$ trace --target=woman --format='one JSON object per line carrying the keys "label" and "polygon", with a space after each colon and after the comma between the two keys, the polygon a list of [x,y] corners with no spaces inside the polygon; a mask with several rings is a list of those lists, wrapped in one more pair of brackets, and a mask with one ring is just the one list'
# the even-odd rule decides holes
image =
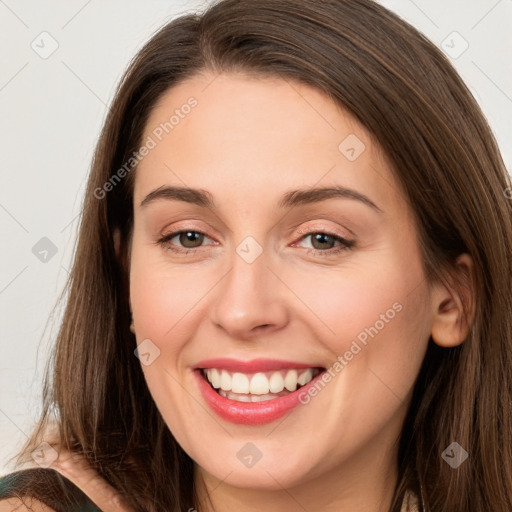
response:
{"label": "woman", "polygon": [[507,511],[512,507],[511,375],[512,226],[510,180],[489,126],[466,86],[439,50],[408,24],[370,0],[260,0],[222,0],[202,14],[179,17],[160,30],[135,58],[119,87],[97,147],[86,194],[67,307],[45,387],[45,408],[39,424],[17,460],[40,462],[11,475],[11,485],[51,510],[84,509],[192,511],[254,510]]}

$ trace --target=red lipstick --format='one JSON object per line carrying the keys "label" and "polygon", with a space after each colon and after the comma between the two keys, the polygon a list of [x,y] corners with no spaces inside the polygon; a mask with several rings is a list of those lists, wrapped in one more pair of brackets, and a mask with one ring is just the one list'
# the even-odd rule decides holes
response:
{"label": "red lipstick", "polygon": [[205,401],[212,411],[223,419],[232,423],[251,426],[270,423],[279,419],[301,404],[300,397],[307,393],[309,387],[314,385],[321,376],[323,371],[306,384],[295,391],[280,397],[258,402],[245,402],[228,399],[219,394],[204,377],[202,369],[215,368],[233,372],[252,373],[286,369],[321,368],[320,365],[300,363],[280,360],[258,359],[250,361],[242,361],[231,359],[212,359],[199,362],[194,371],[196,381]]}
{"label": "red lipstick", "polygon": [[320,365],[282,360],[270,359],[254,359],[249,361],[245,361],[227,358],[218,358],[214,359],[210,359],[199,362],[196,366],[196,368],[204,369],[213,368],[223,369],[234,372],[248,373],[252,373],[279,370],[282,369],[299,369],[319,367]]}

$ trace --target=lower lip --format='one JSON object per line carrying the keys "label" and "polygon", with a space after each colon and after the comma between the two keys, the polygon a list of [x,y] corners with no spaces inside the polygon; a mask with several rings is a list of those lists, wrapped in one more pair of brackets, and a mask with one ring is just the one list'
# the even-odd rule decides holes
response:
{"label": "lower lip", "polygon": [[194,373],[198,382],[199,387],[206,402],[215,413],[223,419],[236,424],[251,425],[258,425],[270,423],[282,417],[299,405],[301,405],[300,396],[307,393],[309,387],[313,386],[317,379],[322,376],[322,371],[306,385],[287,395],[274,399],[257,402],[241,402],[229,399],[222,396],[215,391],[203,375],[201,370],[195,369]]}

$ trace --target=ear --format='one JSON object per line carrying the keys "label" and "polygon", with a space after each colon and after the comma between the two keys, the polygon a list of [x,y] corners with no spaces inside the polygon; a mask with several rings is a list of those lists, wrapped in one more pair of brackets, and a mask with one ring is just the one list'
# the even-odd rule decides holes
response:
{"label": "ear", "polygon": [[452,347],[462,344],[468,335],[474,319],[476,302],[474,282],[473,261],[469,254],[464,253],[457,258],[454,270],[451,271],[450,283],[436,283],[432,292],[433,320],[431,330],[432,339],[438,345],[444,347]]}

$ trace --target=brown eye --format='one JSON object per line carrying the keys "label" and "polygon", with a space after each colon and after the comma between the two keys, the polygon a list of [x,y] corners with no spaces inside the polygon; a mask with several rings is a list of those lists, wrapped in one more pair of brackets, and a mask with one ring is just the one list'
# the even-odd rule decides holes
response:
{"label": "brown eye", "polygon": [[310,234],[312,243],[313,248],[320,250],[330,249],[333,248],[337,238],[333,236],[326,233],[313,233],[315,234]]}
{"label": "brown eye", "polygon": [[203,233],[193,230],[182,230],[170,233],[162,237],[158,242],[158,244],[164,247],[177,253],[182,253],[195,252],[194,249],[198,249],[202,246],[205,238],[210,238]]}
{"label": "brown eye", "polygon": [[317,255],[323,255],[328,256],[336,254],[354,247],[355,243],[354,241],[348,240],[336,234],[320,231],[312,231],[304,235],[301,239],[301,241],[309,241],[310,247],[304,247],[308,254]]}
{"label": "brown eye", "polygon": [[201,233],[194,231],[184,231],[177,234],[178,240],[181,245],[185,248],[193,248],[201,246],[205,236]]}

